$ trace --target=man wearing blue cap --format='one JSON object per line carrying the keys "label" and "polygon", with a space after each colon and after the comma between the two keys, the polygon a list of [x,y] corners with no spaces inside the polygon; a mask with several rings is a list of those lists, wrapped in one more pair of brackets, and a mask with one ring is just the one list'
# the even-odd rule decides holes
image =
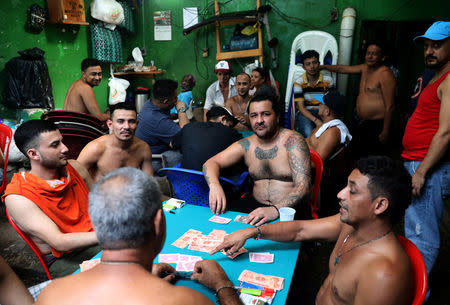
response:
{"label": "man wearing blue cap", "polygon": [[321,103],[318,108],[318,116],[323,123],[323,124],[313,129],[310,135],[306,140],[310,149],[314,150],[319,154],[323,161],[325,161],[332,157],[342,150],[343,147],[348,145],[352,138],[347,127],[340,119],[343,115],[345,110],[346,100],[345,96],[341,95],[338,90],[330,90],[324,95],[317,95],[313,98]]}
{"label": "man wearing blue cap", "polygon": [[450,153],[449,149],[450,135],[450,22],[437,21],[423,35],[416,37],[413,41],[423,43],[426,68],[435,70],[435,75],[420,94],[417,107],[406,126],[403,142],[404,149],[402,155],[405,160],[405,166],[412,176],[412,188],[413,200],[405,215],[405,235],[416,244],[424,258],[428,274],[431,270],[437,257],[440,245],[439,226],[443,211],[443,197],[450,196]]}

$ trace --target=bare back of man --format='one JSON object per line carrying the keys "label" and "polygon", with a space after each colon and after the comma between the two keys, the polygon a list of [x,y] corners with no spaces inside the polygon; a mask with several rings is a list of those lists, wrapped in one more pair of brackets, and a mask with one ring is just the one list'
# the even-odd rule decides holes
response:
{"label": "bare back of man", "polygon": [[[359,241],[345,243],[346,236],[352,236],[354,230],[351,226],[343,224],[343,227],[329,260],[329,274],[322,285],[316,298],[316,305],[327,304],[371,304],[369,300],[376,299],[380,303],[380,295],[387,299],[383,304],[410,304],[413,288],[412,272],[409,259],[396,237],[394,233],[390,232],[383,237],[361,245]],[[393,284],[396,289],[384,289],[384,287],[392,288]],[[392,293],[388,295],[381,293],[387,291]],[[378,298],[373,298],[371,294],[376,294]],[[387,300],[395,300],[389,303]]]}
{"label": "bare back of man", "polygon": [[358,117],[363,120],[375,120],[384,119],[385,115],[386,101],[386,95],[391,93],[383,91],[388,90],[385,85],[391,84],[392,88],[395,87],[395,78],[393,72],[386,66],[381,66],[377,68],[371,68],[365,64],[363,64],[361,74],[360,89],[356,105]]}
{"label": "bare back of man", "polygon": [[90,142],[82,151],[77,159],[82,165],[86,167],[93,178],[95,182],[114,169],[122,167],[131,167],[141,169],[151,175],[153,175],[153,170],[151,164],[151,151],[147,143],[135,137],[128,143],[126,147],[121,146],[113,133],[109,135],[105,135],[97,139]]}
{"label": "bare back of man", "polygon": [[225,103],[225,107],[230,110],[230,111],[240,122],[233,128],[240,130],[251,130],[249,118],[248,113],[248,103],[251,97],[252,96],[248,96],[244,98],[238,95],[227,99]]}
{"label": "bare back of man", "polygon": [[79,112],[91,115],[102,121],[109,119],[109,114],[102,113],[99,108],[93,87],[98,86],[102,78],[102,70],[100,66],[91,66],[82,71],[82,77],[78,80],[71,84],[66,94],[65,101],[64,100],[63,110]]}
{"label": "bare back of man", "polygon": [[[212,304],[212,302],[200,293],[186,287],[181,286],[177,287],[172,285],[168,282],[153,275],[140,266],[136,265],[129,265],[128,269],[123,266],[107,266],[100,264],[94,268],[78,274],[74,276],[57,279],[52,283],[41,294],[36,304],[44,304],[57,303],[63,305],[106,304],[110,305],[127,303],[136,305],[153,304],[157,305],[184,304]],[[51,289],[52,286],[58,287],[58,289]],[[70,291],[70,295],[66,293]]]}

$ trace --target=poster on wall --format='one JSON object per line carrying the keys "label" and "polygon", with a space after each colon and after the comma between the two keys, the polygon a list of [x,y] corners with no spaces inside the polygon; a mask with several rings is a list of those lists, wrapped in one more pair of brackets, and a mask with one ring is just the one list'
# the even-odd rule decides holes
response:
{"label": "poster on wall", "polygon": [[198,23],[198,12],[196,7],[191,7],[187,8],[183,8],[183,28],[185,29],[190,27]]}
{"label": "poster on wall", "polygon": [[168,11],[155,11],[154,14],[154,39],[157,40],[162,41],[166,41],[171,40],[171,31],[172,33],[171,24],[171,14],[170,10],[166,10]]}

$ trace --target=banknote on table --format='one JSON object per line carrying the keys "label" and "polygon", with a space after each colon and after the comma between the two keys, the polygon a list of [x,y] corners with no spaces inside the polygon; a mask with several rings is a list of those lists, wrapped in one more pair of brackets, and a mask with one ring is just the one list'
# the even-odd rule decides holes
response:
{"label": "banknote on table", "polygon": [[236,222],[246,223],[246,217],[248,216],[244,215],[237,215],[234,219],[235,223]]}
{"label": "banknote on table", "polygon": [[208,220],[210,221],[221,224],[227,224],[232,220],[229,218],[223,217],[215,215],[213,216]]}
{"label": "banknote on table", "polygon": [[238,279],[241,282],[246,282],[272,289],[277,290],[282,290],[284,285],[284,278],[280,277],[261,274],[256,273],[248,270],[243,270]]}
{"label": "banknote on table", "polygon": [[268,252],[250,252],[249,255],[250,262],[261,263],[273,263],[274,259],[274,254],[272,254]]}

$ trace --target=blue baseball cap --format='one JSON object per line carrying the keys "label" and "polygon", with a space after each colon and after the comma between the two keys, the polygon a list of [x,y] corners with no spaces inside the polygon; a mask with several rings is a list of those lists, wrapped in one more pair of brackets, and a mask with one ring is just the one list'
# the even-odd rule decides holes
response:
{"label": "blue baseball cap", "polygon": [[421,35],[414,38],[413,40],[415,43],[417,39],[426,38],[428,39],[437,41],[445,39],[449,37],[450,37],[450,22],[441,21],[437,21],[431,25],[425,33],[424,35]]}
{"label": "blue baseball cap", "polygon": [[323,104],[330,108],[332,111],[339,115],[343,115],[345,113],[346,101],[346,97],[342,95],[339,91],[335,89],[331,89],[326,93],[324,95],[320,94],[314,96],[313,98]]}

